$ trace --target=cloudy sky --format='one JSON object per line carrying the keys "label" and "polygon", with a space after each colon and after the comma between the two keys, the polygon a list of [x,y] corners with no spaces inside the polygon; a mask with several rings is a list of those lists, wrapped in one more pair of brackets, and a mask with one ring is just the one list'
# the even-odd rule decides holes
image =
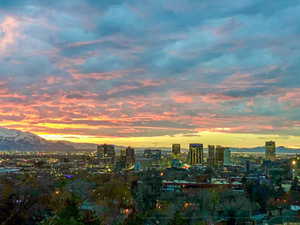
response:
{"label": "cloudy sky", "polygon": [[59,0],[0,0],[0,126],[33,132],[47,138],[82,142],[111,143],[138,146],[167,146],[176,142],[186,144],[190,142],[236,146],[252,146],[263,145],[265,140],[274,139],[278,144],[300,148],[300,0],[224,0],[220,1],[206,0]]}

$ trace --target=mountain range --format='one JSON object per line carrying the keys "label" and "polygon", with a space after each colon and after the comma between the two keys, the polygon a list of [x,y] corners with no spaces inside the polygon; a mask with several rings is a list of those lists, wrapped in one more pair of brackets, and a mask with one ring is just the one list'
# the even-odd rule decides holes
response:
{"label": "mountain range", "polygon": [[[64,141],[50,141],[32,133],[27,132],[23,132],[18,130],[3,128],[0,127],[0,151],[69,151],[88,150],[92,151],[97,149],[97,144],[89,143],[79,143]],[[232,152],[238,152],[261,153],[265,151],[265,147],[260,147],[248,148],[230,148]],[[287,148],[283,146],[279,146],[276,150],[277,153],[300,153],[300,149],[295,149]],[[160,150],[170,151],[170,148],[162,147],[156,147],[156,149],[162,149]],[[116,150],[118,151],[125,146],[116,146]],[[146,148],[135,148],[139,152],[141,151]],[[182,149],[182,152],[187,152],[189,149]]]}
{"label": "mountain range", "polygon": [[64,151],[87,150],[95,150],[97,145],[96,144],[82,143],[76,143],[64,141],[50,141],[40,137],[40,136],[28,132],[24,132],[17,130],[4,128],[0,128],[0,151]]}

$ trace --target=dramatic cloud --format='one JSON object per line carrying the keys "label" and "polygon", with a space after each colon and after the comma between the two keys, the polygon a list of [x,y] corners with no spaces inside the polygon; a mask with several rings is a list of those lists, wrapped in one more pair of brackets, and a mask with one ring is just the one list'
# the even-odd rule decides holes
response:
{"label": "dramatic cloud", "polygon": [[[180,137],[203,137],[202,132],[261,135],[300,136],[300,63],[300,27],[297,22],[300,18],[300,0],[240,0],[236,2],[230,0],[216,1],[167,0],[162,2],[157,0],[134,1],[106,0],[65,0],[59,1],[41,0],[1,0],[0,8],[0,125],[24,130],[46,135],[61,135],[65,137],[92,137],[101,142],[102,138],[114,138],[111,142],[135,138]],[[300,145],[300,141],[291,145]]]}

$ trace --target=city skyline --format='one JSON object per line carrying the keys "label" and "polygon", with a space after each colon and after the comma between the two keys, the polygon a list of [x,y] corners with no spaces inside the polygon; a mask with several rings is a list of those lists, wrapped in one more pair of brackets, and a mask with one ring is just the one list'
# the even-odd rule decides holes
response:
{"label": "city skyline", "polygon": [[300,29],[296,21],[300,18],[300,0],[263,1],[259,0],[224,1],[225,8],[212,1],[166,0],[163,4],[159,1],[83,0],[44,1],[32,0],[2,0],[0,6],[0,127],[31,132],[50,140],[66,140],[76,142],[103,143],[137,147],[170,147],[172,143],[180,143],[184,148],[190,143],[200,143],[236,147],[248,147],[263,146],[265,141],[274,140],[277,146],[300,148],[300,111],[299,40]]}

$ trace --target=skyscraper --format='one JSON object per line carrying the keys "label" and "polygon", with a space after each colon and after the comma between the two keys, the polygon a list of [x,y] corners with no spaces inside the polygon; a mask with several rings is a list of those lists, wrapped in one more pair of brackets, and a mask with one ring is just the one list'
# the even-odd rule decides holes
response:
{"label": "skyscraper", "polygon": [[216,159],[216,165],[219,166],[223,166],[224,164],[224,155],[225,147],[221,146],[216,146],[216,157],[215,155]]}
{"label": "skyscraper", "polygon": [[265,143],[265,154],[266,160],[275,160],[276,158],[276,145],[274,141],[269,141]]}
{"label": "skyscraper", "polygon": [[208,164],[210,167],[214,167],[215,165],[215,160],[216,162],[215,155],[216,155],[215,152],[215,146],[213,145],[208,145],[208,161],[207,159]]}
{"label": "skyscraper", "polygon": [[179,144],[173,144],[172,147],[172,153],[175,155],[179,155],[181,150],[181,145]]}
{"label": "skyscraper", "polygon": [[203,144],[190,144],[189,147],[188,159],[188,163],[192,165],[203,163]]}
{"label": "skyscraper", "polygon": [[125,153],[126,161],[127,166],[131,166],[134,165],[135,161],[135,152],[134,148],[128,147],[126,149],[126,155]]}
{"label": "skyscraper", "polygon": [[231,165],[231,153],[230,149],[226,147],[220,146],[209,145],[208,148],[208,165],[213,166],[218,166]]}
{"label": "skyscraper", "polygon": [[119,171],[126,168],[127,167],[126,162],[126,150],[122,148],[120,151],[120,160],[116,162],[115,169],[117,171]]}
{"label": "skyscraper", "polygon": [[101,159],[105,159],[108,162],[114,163],[115,159],[115,149],[114,145],[110,145],[105,144],[101,145],[98,145],[97,148],[97,157]]}
{"label": "skyscraper", "polygon": [[134,165],[135,161],[135,152],[133,148],[129,147],[125,148],[127,149],[121,149],[120,159],[119,163],[119,167],[123,169],[126,168],[128,168]]}
{"label": "skyscraper", "polygon": [[229,148],[225,148],[224,151],[224,165],[226,166],[230,166],[231,164],[231,152]]}

